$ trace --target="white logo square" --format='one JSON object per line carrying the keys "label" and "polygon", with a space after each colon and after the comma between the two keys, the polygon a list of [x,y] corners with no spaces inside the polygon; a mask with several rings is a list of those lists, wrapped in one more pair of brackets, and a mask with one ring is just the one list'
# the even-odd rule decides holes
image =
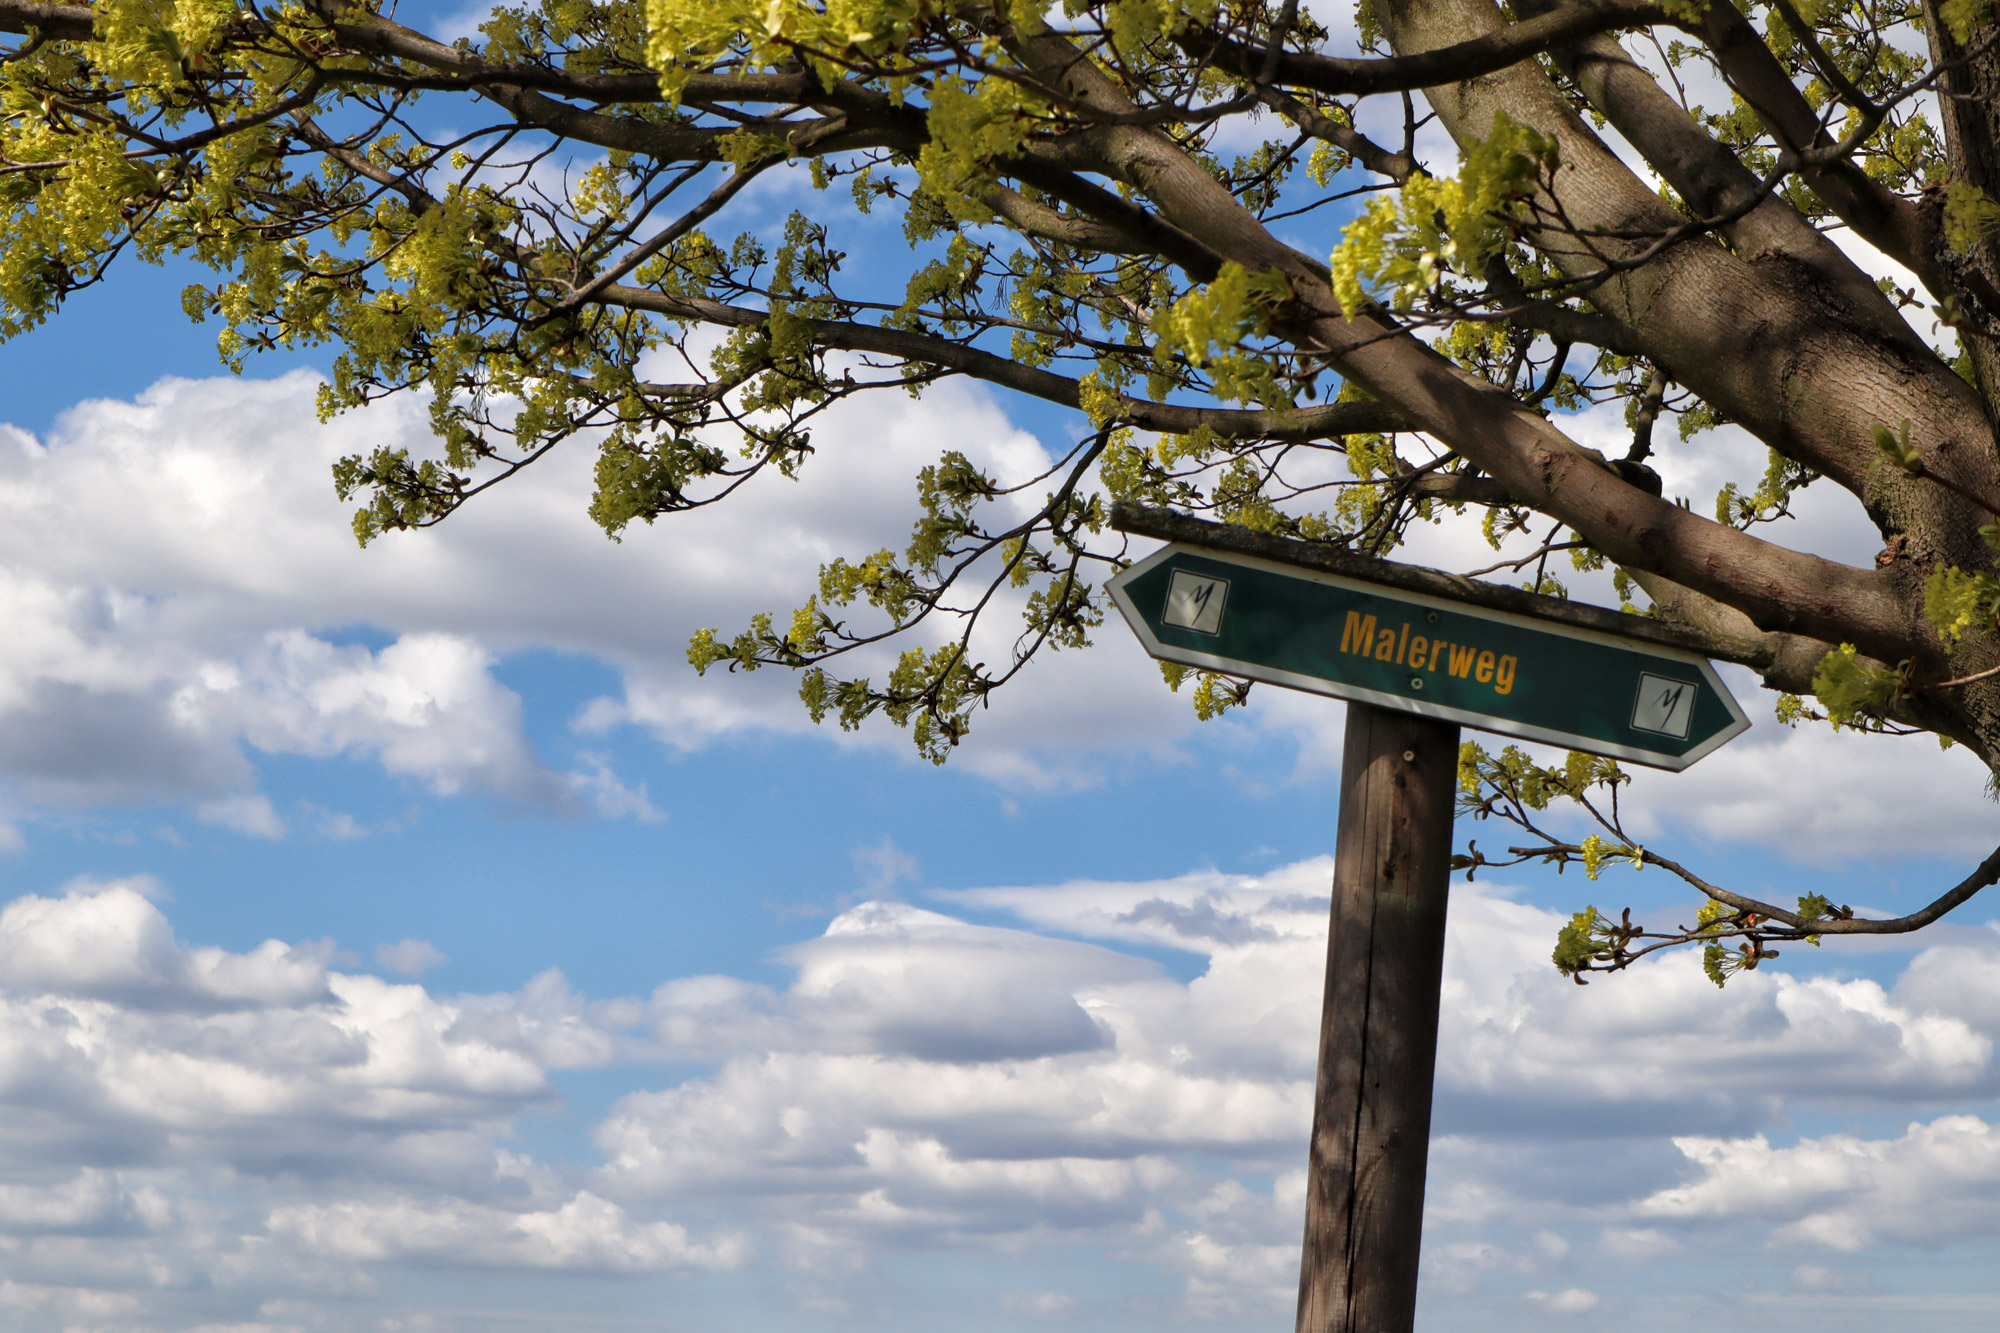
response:
{"label": "white logo square", "polygon": [[1162,618],[1164,624],[1208,635],[1219,634],[1229,583],[1228,579],[1176,570],[1172,574]]}
{"label": "white logo square", "polygon": [[1697,688],[1695,683],[1642,672],[1635,700],[1631,725],[1635,729],[1686,740],[1690,727]]}

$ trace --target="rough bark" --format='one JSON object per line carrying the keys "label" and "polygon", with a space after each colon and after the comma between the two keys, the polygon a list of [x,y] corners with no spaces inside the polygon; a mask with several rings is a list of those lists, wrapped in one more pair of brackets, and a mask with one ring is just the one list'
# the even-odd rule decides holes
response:
{"label": "rough bark", "polygon": [[[1896,588],[1896,628],[1871,642],[1833,629],[1833,619],[1777,616],[1728,580],[1689,580],[1653,560],[1614,559],[1671,580],[1744,613],[1758,628],[1856,645],[1887,662],[1911,661],[1934,678],[1985,665],[1991,646],[1969,643],[1950,658],[1922,618],[1922,582],[1938,564],[1986,569],[1993,559],[1975,531],[1990,515],[1946,486],[1883,466],[1869,432],[1906,421],[1940,472],[1976,496],[2000,496],[2000,460],[1984,400],[1947,365],[1907,336],[1887,332],[1841,272],[1805,247],[1785,248],[1790,225],[1759,224],[1754,210],[1744,215],[1742,236],[1776,242],[1763,250],[1733,252],[1708,239],[1690,241],[1631,271],[1612,276],[1589,294],[1593,306],[1626,329],[1651,360],[1774,449],[1805,463],[1858,496],[1894,554],[1883,571]],[[1574,226],[1608,233],[1595,255],[1556,232],[1547,239],[1547,253],[1571,275],[1585,277],[1622,252],[1616,235],[1657,236],[1681,222],[1583,122],[1541,70],[1522,63],[1486,77],[1426,91],[1441,120],[1459,142],[1485,136],[1502,113],[1560,139],[1564,154],[1547,202]],[[1625,66],[1601,49],[1568,57],[1608,112],[1630,125],[1633,143],[1662,174],[1721,205],[1743,181],[1697,144],[1677,109],[1631,89]],[[1504,25],[1491,0],[1380,0],[1375,10],[1399,55],[1464,42]],[[2000,755],[2000,698],[1984,683],[1925,704],[1954,714],[1990,760]],[[1992,100],[1962,104],[1956,134],[1990,149],[1993,128],[1967,125],[1992,117]],[[1636,239],[1621,243],[1626,254],[1643,245]]]}
{"label": "rough bark", "polygon": [[[2000,198],[2000,45],[1981,40],[1969,48],[1955,39],[1940,16],[1935,0],[1927,0],[1925,10],[1933,60],[1948,67],[1940,82],[1939,119],[1950,164],[1950,183],[1978,188],[1991,198]],[[1952,253],[1941,236],[1935,239],[1935,260],[1972,306],[1961,331],[1992,420],[2000,423],[2000,238],[1990,235],[1965,253]]]}
{"label": "rough bark", "polygon": [[1310,1164],[1297,1333],[1409,1333],[1414,1317],[1444,948],[1458,726],[1414,715],[1349,703]]}
{"label": "rough bark", "polygon": [[[1614,560],[1662,574],[1743,610],[1761,627],[1856,643],[1876,655],[1901,656],[1919,628],[1906,601],[1895,593],[1893,574],[1849,569],[1697,517],[1608,473],[1546,420],[1450,364],[1417,339],[1368,314],[1344,318],[1319,265],[1276,239],[1202,167],[1157,131],[1117,123],[1091,130],[1079,153],[1143,193],[1167,220],[1246,268],[1279,268],[1291,278],[1306,311],[1295,327],[1299,342],[1318,349],[1378,400],[1395,403],[1416,426],[1439,438],[1501,482],[1508,493],[1568,523]],[[1055,33],[1043,33],[1026,47],[1041,73],[1086,104],[1119,115],[1135,109],[1104,73],[1079,57],[1073,44]],[[1605,154],[1627,181],[1631,174]]]}

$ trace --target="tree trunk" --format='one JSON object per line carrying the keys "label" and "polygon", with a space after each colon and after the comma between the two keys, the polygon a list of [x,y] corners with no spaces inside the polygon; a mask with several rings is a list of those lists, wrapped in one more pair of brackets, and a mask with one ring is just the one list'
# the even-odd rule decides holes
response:
{"label": "tree trunk", "polygon": [[1348,704],[1326,985],[1307,1195],[1306,1225],[1297,1333],[1408,1333],[1413,1324],[1438,1023],[1458,727],[1422,716]]}
{"label": "tree trunk", "polygon": [[[1970,49],[1956,40],[1945,25],[1937,0],[1926,0],[1925,18],[1933,59],[1941,71],[1939,121],[1946,151],[1948,182],[1975,187],[1992,199],[2000,199],[2000,113],[1993,100],[2000,95],[2000,54],[1981,32]],[[2000,418],[2000,308],[2000,244],[1989,234],[1967,253],[1955,253],[1941,246],[1940,261],[1971,301],[1960,335],[1991,417]]]}

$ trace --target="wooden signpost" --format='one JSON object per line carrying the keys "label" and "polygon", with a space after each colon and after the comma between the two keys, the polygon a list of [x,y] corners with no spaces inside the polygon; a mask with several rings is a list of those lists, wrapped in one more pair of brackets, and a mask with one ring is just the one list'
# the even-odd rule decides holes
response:
{"label": "wooden signpost", "polygon": [[1113,510],[1114,527],[1174,543],[1111,580],[1113,602],[1154,657],[1348,700],[1326,980],[1311,1144],[1297,1333],[1411,1333],[1414,1316],[1441,984],[1459,725],[1680,770],[1744,731],[1750,723],[1705,658],[1676,629],[1658,622],[1120,502]]}

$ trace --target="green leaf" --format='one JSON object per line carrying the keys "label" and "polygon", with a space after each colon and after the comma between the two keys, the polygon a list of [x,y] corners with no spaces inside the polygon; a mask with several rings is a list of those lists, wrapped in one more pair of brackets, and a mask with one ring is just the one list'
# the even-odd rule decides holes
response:
{"label": "green leaf", "polygon": [[1814,694],[1826,708],[1828,717],[1835,727],[1850,726],[1878,717],[1883,707],[1899,694],[1902,682],[1899,675],[1865,659],[1852,644],[1844,644],[1822,657],[1813,677]]}

